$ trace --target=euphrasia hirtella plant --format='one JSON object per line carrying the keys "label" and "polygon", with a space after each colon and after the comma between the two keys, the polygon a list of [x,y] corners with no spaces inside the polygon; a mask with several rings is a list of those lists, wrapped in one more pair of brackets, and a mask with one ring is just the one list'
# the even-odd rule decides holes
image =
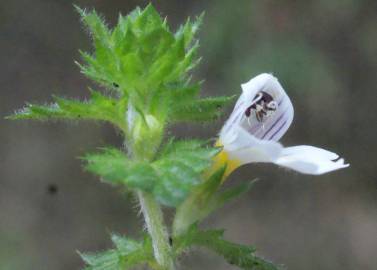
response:
{"label": "euphrasia hirtella plant", "polygon": [[[197,55],[198,42],[195,38],[202,16],[193,21],[189,20],[174,33],[151,4],[144,9],[137,8],[127,16],[120,15],[116,27],[109,29],[97,12],[77,9],[92,38],[94,46],[93,53],[81,52],[82,62],[78,64],[83,74],[97,83],[100,90],[90,89],[90,97],[84,101],[55,97],[51,105],[37,105],[29,104],[9,118],[14,119],[37,119],[41,120],[58,119],[106,121],[112,123],[124,137],[124,148],[106,147],[96,153],[89,153],[83,157],[86,169],[101,177],[103,181],[130,191],[137,197],[146,225],[147,232],[139,241],[117,234],[111,235],[114,247],[107,251],[96,253],[79,253],[86,264],[86,270],[123,270],[146,264],[150,269],[171,270],[176,268],[178,256],[194,247],[205,247],[224,257],[226,261],[243,269],[270,270],[280,268],[255,255],[255,249],[251,246],[235,244],[224,239],[222,230],[203,230],[197,225],[213,211],[248,190],[252,183],[246,183],[227,189],[221,188],[222,183],[232,170],[245,163],[258,162],[270,162],[302,173],[320,174],[346,167],[342,159],[336,160],[339,156],[328,151],[310,146],[283,147],[278,141],[287,130],[293,119],[293,108],[289,98],[275,77],[268,74],[261,74],[242,86],[243,91],[230,117],[222,129],[215,146],[209,146],[206,141],[167,139],[165,130],[170,124],[193,121],[199,122],[212,121],[218,117],[223,106],[232,101],[232,97],[199,98],[200,83],[191,81],[190,72],[199,62]],[[172,228],[168,229],[163,218],[161,206],[176,208]]]}

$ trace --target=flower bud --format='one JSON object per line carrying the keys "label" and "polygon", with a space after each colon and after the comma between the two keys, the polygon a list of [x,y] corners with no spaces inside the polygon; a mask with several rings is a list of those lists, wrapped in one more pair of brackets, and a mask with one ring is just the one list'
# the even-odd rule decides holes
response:
{"label": "flower bud", "polygon": [[153,115],[147,114],[144,118],[138,115],[138,116],[134,118],[134,123],[131,134],[132,138],[133,146],[133,154],[137,157],[143,157],[144,159],[148,159],[152,158],[160,144],[162,138],[163,130],[163,124],[155,117]]}

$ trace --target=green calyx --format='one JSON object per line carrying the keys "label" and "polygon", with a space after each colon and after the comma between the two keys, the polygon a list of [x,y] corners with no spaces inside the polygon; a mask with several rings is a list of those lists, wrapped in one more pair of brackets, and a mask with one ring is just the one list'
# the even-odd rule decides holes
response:
{"label": "green calyx", "polygon": [[148,114],[143,117],[138,116],[133,119],[133,124],[132,124],[130,137],[132,138],[132,141],[128,142],[131,146],[130,149],[132,149],[135,158],[143,160],[151,160],[158,149],[157,148],[161,143],[164,127],[162,123],[152,115]]}

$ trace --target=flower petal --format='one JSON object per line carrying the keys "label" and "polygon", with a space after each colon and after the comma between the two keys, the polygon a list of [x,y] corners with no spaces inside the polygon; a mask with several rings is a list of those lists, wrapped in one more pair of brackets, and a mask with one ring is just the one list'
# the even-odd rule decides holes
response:
{"label": "flower petal", "polygon": [[318,175],[322,174],[343,168],[348,167],[350,164],[344,164],[344,160],[342,159],[335,161],[338,157],[338,155],[329,151],[319,148],[312,146],[303,145],[301,146],[297,146],[284,148],[281,153],[281,156],[274,161],[275,164],[292,169],[301,173],[307,174]]}
{"label": "flower petal", "polygon": [[283,148],[279,143],[272,141],[266,141],[258,139],[251,135],[246,131],[238,126],[237,128],[233,129],[233,132],[228,132],[226,137],[220,138],[220,144],[224,146],[224,151],[226,151],[230,159],[239,161],[240,165],[248,163],[261,162],[272,162],[281,156],[281,152]]}
{"label": "flower petal", "polygon": [[[222,129],[220,133],[220,137],[222,136],[236,126],[241,126],[249,133],[259,139],[278,141],[286,132],[292,122],[294,113],[292,104],[288,96],[276,78],[270,74],[264,73],[255,77],[248,82],[241,85],[243,91],[242,94],[238,100],[232,113]],[[255,112],[246,115],[246,111],[251,106],[257,102],[256,95],[262,91],[271,96],[278,106],[272,115],[263,117],[263,121],[258,120]]]}

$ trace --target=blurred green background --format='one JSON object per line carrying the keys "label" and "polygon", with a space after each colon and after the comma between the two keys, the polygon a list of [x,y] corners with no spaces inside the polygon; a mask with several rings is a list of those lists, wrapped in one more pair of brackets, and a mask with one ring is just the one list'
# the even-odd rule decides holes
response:
{"label": "blurred green background", "polygon": [[[295,108],[295,121],[283,140],[284,145],[310,144],[330,149],[342,155],[351,164],[350,168],[319,177],[305,176],[266,164],[244,166],[233,174],[227,185],[231,185],[257,177],[261,179],[247,195],[208,218],[205,225],[226,228],[226,237],[231,240],[256,245],[259,254],[292,270],[348,270],[377,268],[377,199],[376,164],[377,144],[376,89],[377,59],[377,1],[367,0],[247,1],[205,0],[191,1],[152,1],[174,28],[189,16],[195,16],[206,10],[205,20],[200,33],[202,63],[194,75],[199,79],[205,79],[203,95],[236,94],[240,92],[240,84],[261,72],[271,72],[278,77],[293,101]],[[53,270],[80,269],[83,265],[75,251],[96,251],[110,247],[109,232],[113,231],[137,237],[142,223],[135,200],[102,183],[94,176],[84,172],[77,157],[100,146],[112,144],[121,146],[121,138],[111,126],[88,123],[66,123],[10,122],[2,118],[24,105],[26,101],[43,103],[51,100],[51,94],[84,98],[88,93],[86,86],[91,83],[81,75],[73,60],[79,59],[78,49],[90,50],[90,42],[71,4],[96,9],[107,18],[110,25],[116,21],[119,12],[126,14],[138,5],[145,6],[148,1],[95,0],[91,1],[49,0],[0,0],[0,113],[0,270]],[[180,269],[235,269],[213,254],[200,251],[182,258]],[[205,125],[181,125],[171,128],[170,133],[180,137],[213,137],[221,127],[222,121]],[[169,209],[166,216],[171,220]]]}

